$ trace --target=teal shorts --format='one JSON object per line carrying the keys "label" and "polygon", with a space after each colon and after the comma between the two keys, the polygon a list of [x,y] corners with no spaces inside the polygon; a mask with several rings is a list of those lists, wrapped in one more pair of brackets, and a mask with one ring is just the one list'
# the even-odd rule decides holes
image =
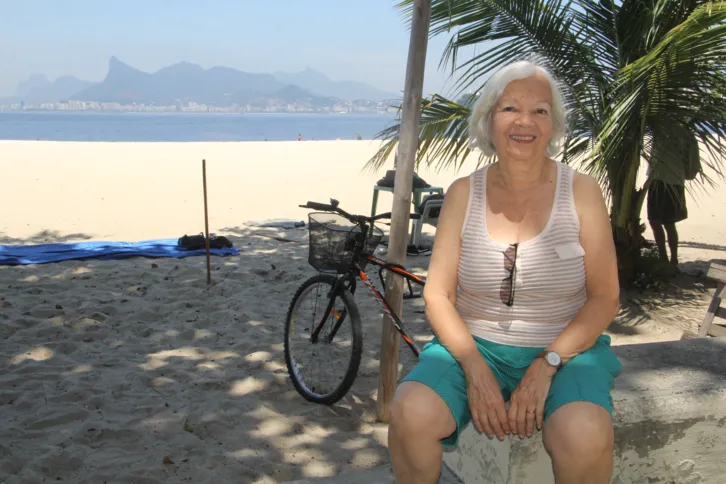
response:
{"label": "teal shorts", "polygon": [[[616,355],[610,349],[610,337],[602,334],[591,349],[575,357],[560,368],[554,377],[545,405],[545,422],[556,409],[570,402],[581,401],[592,402],[605,408],[612,416],[612,402],[611,391],[622,366]],[[472,420],[468,405],[465,376],[460,365],[435,337],[431,342],[425,345],[416,365],[402,381],[414,381],[422,383],[434,390],[446,403],[452,412],[457,427],[453,434],[442,441],[443,445],[455,446],[460,432]],[[543,348],[518,347],[499,344],[475,337],[477,347],[499,382],[505,403],[509,399],[530,365]]]}

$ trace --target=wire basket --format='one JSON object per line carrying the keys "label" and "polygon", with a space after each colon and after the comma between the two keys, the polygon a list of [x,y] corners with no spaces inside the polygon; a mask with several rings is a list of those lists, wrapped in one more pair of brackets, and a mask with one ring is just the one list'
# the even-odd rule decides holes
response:
{"label": "wire basket", "polygon": [[[362,236],[360,227],[340,215],[326,212],[309,213],[309,255],[308,262],[312,267],[321,272],[333,272],[341,274],[347,272],[353,261],[355,246]],[[382,239],[383,232],[375,227],[371,227],[366,238],[363,256],[372,255]],[[361,268],[365,268],[365,262],[360,260]]]}

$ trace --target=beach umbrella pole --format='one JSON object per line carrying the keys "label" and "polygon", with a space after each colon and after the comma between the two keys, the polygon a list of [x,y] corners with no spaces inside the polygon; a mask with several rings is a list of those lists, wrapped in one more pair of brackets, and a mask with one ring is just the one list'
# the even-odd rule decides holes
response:
{"label": "beach umbrella pole", "polygon": [[204,158],[202,161],[203,189],[204,207],[205,238],[206,256],[207,278],[207,285],[211,284],[211,273],[210,250],[208,215],[207,194],[206,171],[206,161]]}

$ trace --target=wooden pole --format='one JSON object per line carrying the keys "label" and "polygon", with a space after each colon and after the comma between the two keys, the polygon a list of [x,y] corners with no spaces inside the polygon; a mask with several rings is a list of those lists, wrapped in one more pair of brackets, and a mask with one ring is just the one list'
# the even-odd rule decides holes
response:
{"label": "wooden pole", "polygon": [[[430,19],[431,0],[414,0],[414,5],[405,83],[403,107],[395,177],[391,225],[389,240],[388,262],[399,264],[405,264],[408,239],[414,166],[417,148],[425,62]],[[388,422],[390,405],[393,399],[398,378],[399,346],[399,334],[388,317],[384,313],[381,343],[379,369],[379,382],[377,400],[377,419],[382,422]],[[386,297],[395,313],[400,316],[402,308],[403,280],[389,271],[386,278]]]}
{"label": "wooden pole", "polygon": [[207,284],[210,285],[211,283],[211,273],[210,248],[208,218],[207,192],[206,173],[206,160],[204,159],[202,160],[203,182],[204,206],[205,234],[206,257],[207,273]]}

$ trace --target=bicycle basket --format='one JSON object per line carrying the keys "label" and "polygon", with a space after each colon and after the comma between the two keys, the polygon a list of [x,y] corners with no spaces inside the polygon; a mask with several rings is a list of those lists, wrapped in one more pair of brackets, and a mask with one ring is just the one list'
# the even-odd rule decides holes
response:
{"label": "bicycle basket", "polygon": [[[362,235],[360,227],[340,215],[326,212],[309,213],[309,264],[318,271],[327,272],[346,273],[353,261],[354,254],[353,250]],[[379,229],[373,226],[367,235],[362,255],[372,255],[382,238],[384,233]],[[360,263],[364,268],[364,262]]]}

